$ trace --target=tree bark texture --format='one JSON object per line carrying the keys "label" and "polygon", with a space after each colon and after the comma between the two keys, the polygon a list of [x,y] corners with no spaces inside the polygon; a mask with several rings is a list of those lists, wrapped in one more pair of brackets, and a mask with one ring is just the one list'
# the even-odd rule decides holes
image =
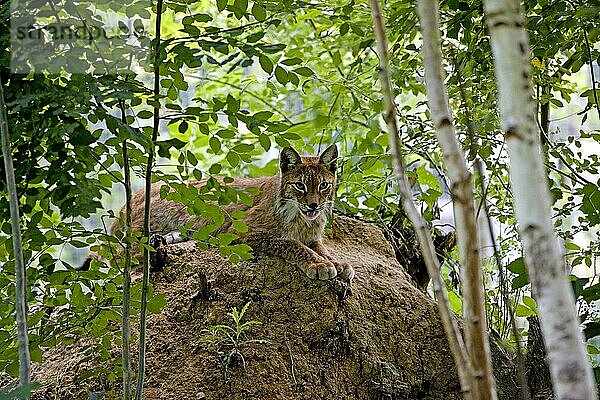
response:
{"label": "tree bark texture", "polygon": [[389,62],[387,49],[388,44],[382,15],[379,0],[370,0],[380,66],[380,77],[383,93],[385,120],[387,124],[391,150],[393,167],[398,187],[406,214],[415,229],[428,272],[431,278],[445,332],[454,358],[465,399],[471,399],[470,368],[463,339],[450,309],[447,291],[440,272],[440,264],[435,251],[431,234],[424,219],[417,209],[412,199],[412,192],[405,172],[397,123],[397,118],[389,68]]}
{"label": "tree bark texture", "polygon": [[9,195],[9,204],[12,227],[12,231],[13,251],[15,259],[15,302],[16,316],[17,336],[19,360],[19,386],[25,386],[30,383],[31,371],[31,366],[27,325],[26,284],[26,274],[22,248],[18,199],[8,129],[8,116],[4,99],[2,82],[0,80],[0,134],[2,142],[2,150],[5,166],[7,187]]}
{"label": "tree bark texture", "polygon": [[437,0],[417,0],[417,7],[423,39],[422,53],[428,102],[438,141],[442,150],[452,197],[462,272],[463,292],[463,305],[465,324],[465,342],[472,369],[471,384],[473,399],[493,400],[497,398],[491,360],[483,292],[479,248],[478,230],[475,216],[473,188],[471,177],[463,153],[456,136],[444,81],[438,17],[439,13]]}
{"label": "tree bark texture", "polygon": [[519,0],[486,0],[484,4],[495,63],[495,72],[499,95],[499,109],[510,161],[510,175],[516,216],[534,296],[537,302],[545,344],[548,356],[556,399],[597,399],[592,370],[587,359],[587,355],[577,316],[574,297],[567,278],[565,264],[553,226],[551,211],[552,204],[544,167],[536,121],[536,109],[532,96],[530,56],[524,18]]}

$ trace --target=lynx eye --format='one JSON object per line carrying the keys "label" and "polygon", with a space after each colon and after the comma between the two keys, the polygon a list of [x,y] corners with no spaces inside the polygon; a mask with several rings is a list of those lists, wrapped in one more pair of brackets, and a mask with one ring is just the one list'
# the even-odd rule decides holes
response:
{"label": "lynx eye", "polygon": [[292,184],[296,190],[300,191],[301,192],[306,192],[307,190],[306,186],[303,182],[297,181],[298,182],[293,182]]}
{"label": "lynx eye", "polygon": [[327,182],[321,182],[318,187],[318,190],[321,192],[328,190],[331,185]]}

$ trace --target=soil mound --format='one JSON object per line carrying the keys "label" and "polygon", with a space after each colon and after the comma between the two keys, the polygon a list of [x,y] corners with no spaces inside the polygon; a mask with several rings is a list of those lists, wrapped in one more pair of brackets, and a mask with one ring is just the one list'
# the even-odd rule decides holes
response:
{"label": "soil mound", "polygon": [[[160,314],[149,315],[145,399],[324,399],[461,399],[454,365],[434,302],[409,282],[410,278],[396,260],[394,251],[379,228],[357,220],[336,216],[330,235],[324,242],[334,257],[354,265],[356,276],[350,287],[336,279],[324,282],[311,280],[281,259],[258,256],[254,260],[233,265],[214,251],[201,251],[191,242],[168,246],[166,271],[151,275],[155,292],[165,294],[168,302]],[[89,398],[90,393],[110,396],[110,387],[118,388],[119,380],[111,384],[99,381],[97,377],[80,380],[89,364],[79,362],[86,346],[81,342],[59,353],[54,349],[33,377],[46,386],[35,398]],[[233,307],[238,311],[249,304],[240,322],[260,321],[246,326],[238,338],[224,326],[237,327],[230,314]],[[228,340],[225,331],[234,337]]]}

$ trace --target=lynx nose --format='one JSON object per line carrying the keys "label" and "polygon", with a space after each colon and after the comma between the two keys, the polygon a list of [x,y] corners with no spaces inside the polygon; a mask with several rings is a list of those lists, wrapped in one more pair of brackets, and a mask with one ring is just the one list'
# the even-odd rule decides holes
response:
{"label": "lynx nose", "polygon": [[308,205],[311,210],[316,210],[318,206],[318,204],[316,203],[311,203]]}

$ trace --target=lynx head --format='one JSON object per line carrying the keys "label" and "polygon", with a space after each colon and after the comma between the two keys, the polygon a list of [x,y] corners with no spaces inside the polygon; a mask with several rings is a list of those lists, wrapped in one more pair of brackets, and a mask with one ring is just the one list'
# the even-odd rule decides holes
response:
{"label": "lynx head", "polygon": [[297,217],[302,218],[307,223],[318,219],[324,221],[332,209],[335,191],[338,152],[336,145],[331,145],[318,157],[300,156],[295,150],[290,147],[282,149],[280,156],[281,182],[279,198],[279,207],[288,223]]}

